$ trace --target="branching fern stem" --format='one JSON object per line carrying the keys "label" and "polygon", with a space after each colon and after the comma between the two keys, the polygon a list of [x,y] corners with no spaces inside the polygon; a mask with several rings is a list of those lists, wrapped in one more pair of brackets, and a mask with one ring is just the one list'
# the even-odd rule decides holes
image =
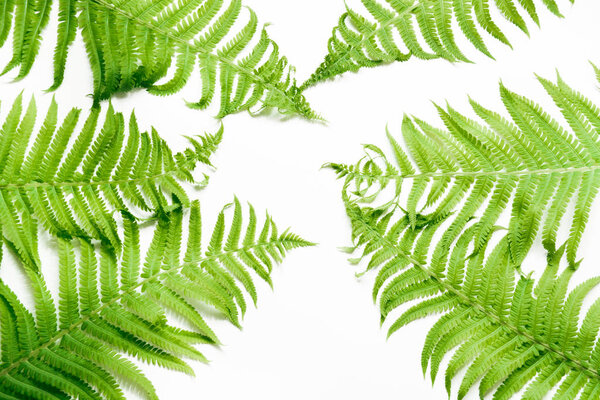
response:
{"label": "branching fern stem", "polygon": [[487,308],[485,304],[481,304],[466,295],[445,281],[442,275],[437,274],[432,271],[424,264],[420,262],[411,255],[403,250],[398,244],[391,241],[370,224],[359,217],[358,219],[368,231],[376,235],[383,245],[394,250],[399,255],[404,258],[411,264],[417,267],[429,277],[434,280],[439,287],[441,292],[448,292],[460,299],[461,303],[482,313],[495,323],[504,327],[512,332],[516,335],[524,337],[534,345],[541,347],[567,362],[588,375],[592,378],[600,381],[600,373],[589,366],[589,363],[583,363],[577,359],[556,348],[551,344],[540,341],[529,333],[501,318],[495,313]]}
{"label": "branching fern stem", "polygon": [[[51,338],[25,356],[13,362],[8,366],[0,369],[0,376],[6,375],[24,363],[38,355],[40,351],[53,345],[63,337],[79,329],[81,325],[95,315],[99,315],[101,311],[117,303],[127,295],[135,292],[146,283],[153,281],[170,274],[175,274],[183,268],[187,266],[196,266],[205,261],[218,260],[219,258],[229,254],[236,254],[240,252],[268,246],[279,245],[286,243],[290,243],[290,239],[282,238],[264,243],[257,243],[250,246],[245,246],[235,250],[223,251],[219,253],[204,257],[198,261],[182,263],[178,266],[168,270],[164,270],[152,276],[139,280],[137,284],[125,291],[120,292],[120,294],[83,316],[66,329],[61,330]],[[305,241],[297,240],[298,244],[306,245]]]}

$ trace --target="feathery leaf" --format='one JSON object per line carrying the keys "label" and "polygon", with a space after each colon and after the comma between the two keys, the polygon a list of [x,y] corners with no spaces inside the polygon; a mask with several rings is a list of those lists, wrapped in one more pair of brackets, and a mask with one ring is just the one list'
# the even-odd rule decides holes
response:
{"label": "feathery leaf", "polygon": [[457,31],[453,26],[455,22],[460,30],[472,45],[479,51],[492,58],[482,34],[488,35],[509,46],[509,41],[492,16],[490,5],[492,1],[501,16],[527,34],[528,30],[525,20],[525,15],[539,25],[537,7],[543,5],[555,15],[561,16],[559,9],[554,0],[518,0],[523,9],[519,11],[512,0],[360,0],[365,10],[363,14],[346,6],[346,12],[342,15],[329,40],[325,59],[308,80],[300,87],[303,90],[318,83],[349,71],[355,72],[364,67],[372,67],[396,61],[407,61],[413,56],[424,60],[441,58],[454,62],[458,61],[469,62],[455,38]]}
{"label": "feathery leaf", "polygon": [[[456,396],[460,400],[477,385],[481,398],[510,399],[523,390],[523,399],[597,399],[600,395],[600,299],[583,313],[583,302],[591,291],[600,284],[600,277],[590,278],[569,291],[569,283],[577,268],[576,251],[589,214],[591,203],[598,189],[600,111],[588,100],[568,86],[559,77],[555,83],[539,78],[570,126],[571,132],[563,128],[531,100],[515,94],[501,85],[502,99],[511,117],[510,121],[472,101],[472,106],[485,124],[471,120],[449,107],[438,109],[447,130],[436,129],[420,119],[405,117],[402,128],[404,146],[388,135],[395,159],[391,162],[382,150],[372,145],[365,146],[367,154],[355,165],[329,164],[345,181],[342,197],[352,226],[353,252],[360,252],[352,263],[366,262],[366,271],[376,272],[372,298],[379,304],[382,324],[388,325],[388,336],[417,319],[439,315],[424,341],[421,363],[424,373],[429,369],[433,381],[438,376],[444,357],[450,355],[445,374],[445,386],[450,396],[457,372],[465,369]],[[537,281],[522,274],[521,265],[540,229],[548,252],[546,269]],[[569,238],[559,247],[556,233],[567,206],[572,201],[575,205]],[[508,229],[498,226],[501,214],[511,209]],[[562,272],[560,265],[565,254],[569,264]]]}
{"label": "feathery leaf", "polygon": [[[285,57],[280,55],[278,46],[269,38],[265,28],[260,29],[257,17],[252,10],[243,11],[241,0],[144,0],[140,1],[120,0],[59,0],[57,39],[54,56],[54,81],[49,90],[55,89],[63,82],[66,62],[70,47],[78,31],[82,35],[93,75],[94,99],[96,103],[120,92],[127,92],[136,88],[145,88],[155,95],[170,95],[179,91],[195,71],[200,74],[202,86],[200,99],[187,104],[193,108],[205,109],[218,98],[220,105],[218,117],[255,108],[275,108],[285,114],[297,114],[311,119],[318,118],[296,86],[292,68]],[[25,77],[30,71],[39,49],[42,31],[48,23],[53,0],[17,1],[2,1],[0,7],[4,11],[0,23],[0,47],[13,29],[13,56],[4,69],[5,73],[19,66],[18,79]],[[240,28],[235,25],[241,13],[248,14],[247,20]]]}
{"label": "feathery leaf", "polygon": [[[0,224],[5,238],[27,265],[35,270],[40,266],[37,254],[36,236],[38,223],[53,235],[67,239],[78,237],[88,240],[98,239],[117,250],[121,245],[114,216],[115,211],[125,211],[132,215],[143,213],[161,215],[181,205],[189,207],[190,201],[179,182],[194,182],[193,170],[200,163],[211,164],[209,159],[222,139],[222,128],[216,134],[190,138],[191,147],[175,155],[153,129],[151,133],[140,132],[134,113],[130,117],[127,130],[123,115],[108,107],[101,128],[99,122],[100,109],[93,109],[79,130],[80,110],[72,109],[60,123],[56,103],[52,101],[38,134],[33,134],[37,110],[33,99],[23,114],[21,95],[14,103],[0,131]],[[177,202],[169,201],[170,196],[176,196]]]}
{"label": "feathery leaf", "polygon": [[[245,289],[253,279],[249,271],[267,271],[267,263],[277,262],[291,250],[312,244],[289,232],[278,234],[270,217],[265,222],[267,237],[229,245],[224,249],[211,247],[203,252],[200,243],[200,210],[198,201],[191,202],[186,255],[182,260],[183,212],[181,207],[163,215],[160,219],[142,265],[139,244],[139,227],[130,213],[122,212],[125,238],[120,256],[116,256],[112,248],[101,245],[97,248],[85,238],[80,239],[78,248],[69,239],[59,238],[60,289],[57,308],[46,290],[40,274],[29,272],[35,293],[35,313],[28,310],[4,281],[0,284],[0,398],[52,399],[124,399],[122,386],[131,387],[147,399],[157,399],[153,385],[126,355],[148,363],[190,374],[194,373],[184,359],[207,361],[195,344],[218,344],[218,339],[203,317],[207,306],[237,326],[244,302],[244,291],[254,299],[256,295]],[[234,220],[228,228],[222,213],[215,229],[236,236],[242,231],[241,205],[236,200]],[[191,328],[185,329],[171,325],[166,315],[167,311],[183,320]],[[256,222],[251,222],[246,229],[253,230]]]}
{"label": "feathery leaf", "polygon": [[[600,187],[600,146],[599,142],[600,112],[590,101],[572,89],[559,76],[556,84],[539,77],[540,82],[561,111],[571,131],[563,127],[533,101],[510,91],[501,84],[500,94],[512,121],[471,101],[472,107],[484,123],[480,123],[459,113],[449,106],[445,109],[437,108],[447,130],[440,130],[417,118],[405,117],[402,124],[402,134],[407,150],[390,137],[393,153],[392,159],[374,145],[366,146],[367,155],[354,165],[329,164],[345,181],[345,190],[353,201],[379,203],[382,210],[398,202],[401,196],[406,195],[405,214],[412,229],[428,226],[443,233],[433,252],[432,265],[443,265],[452,245],[470,225],[474,225],[469,241],[473,246],[473,256],[486,245],[503,211],[510,211],[511,218],[506,231],[507,245],[512,266],[519,267],[541,231],[543,246],[552,254],[560,246],[557,242],[557,232],[569,203],[576,204],[569,236],[566,242],[566,255],[571,267],[578,265],[577,250],[594,200]],[[472,223],[473,216],[479,216],[476,223]],[[388,190],[392,198],[386,202]]]}
{"label": "feathery leaf", "polygon": [[[453,351],[445,373],[445,384],[450,396],[454,376],[460,369],[467,368],[458,390],[458,399],[462,399],[471,388],[478,385],[481,398],[493,392],[492,399],[508,399],[524,388],[524,399],[541,399],[557,387],[553,399],[597,399],[600,394],[600,345],[597,339],[600,328],[600,301],[596,301],[584,315],[580,315],[585,297],[600,281],[597,277],[584,282],[568,293],[567,286],[574,270],[571,266],[559,274],[559,261],[565,249],[564,245],[550,256],[548,267],[537,283],[529,277],[519,276],[510,262],[506,235],[491,251],[486,252],[487,244],[476,254],[468,256],[468,243],[476,232],[470,228],[462,234],[453,248],[448,262],[440,266],[429,264],[424,256],[432,241],[432,225],[411,228],[409,217],[397,209],[390,211],[360,206],[346,198],[346,209],[351,221],[355,243],[365,249],[361,257],[368,261],[368,269],[378,272],[373,294],[379,304],[382,322],[389,322],[388,335],[416,320],[433,315],[440,315],[426,336],[421,361],[424,372],[429,367],[432,380],[436,378],[443,358]],[[399,316],[394,311],[403,307]]]}

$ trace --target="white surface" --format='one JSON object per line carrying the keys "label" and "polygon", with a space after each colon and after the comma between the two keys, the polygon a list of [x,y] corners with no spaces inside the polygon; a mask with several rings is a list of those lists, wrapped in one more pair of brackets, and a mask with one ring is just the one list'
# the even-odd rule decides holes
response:
{"label": "white surface", "polygon": [[[600,95],[588,60],[600,62],[600,23],[600,1],[578,0],[573,8],[563,0],[564,21],[540,11],[541,30],[532,26],[530,38],[509,27],[513,50],[490,41],[497,62],[470,50],[474,64],[452,64],[442,61],[410,61],[348,75],[305,92],[314,107],[329,120],[328,126],[295,119],[283,122],[267,117],[253,118],[245,114],[225,118],[225,138],[215,158],[216,170],[207,189],[200,193],[205,219],[212,222],[217,211],[236,194],[240,199],[252,202],[259,210],[268,209],[282,227],[287,226],[306,238],[320,243],[319,247],[293,252],[274,273],[274,292],[261,285],[258,309],[249,309],[241,332],[222,323],[216,331],[225,344],[220,350],[206,349],[211,365],[195,365],[196,378],[145,366],[162,399],[259,399],[263,400],[400,399],[446,399],[442,380],[433,384],[421,374],[419,359],[423,339],[433,319],[412,324],[386,341],[384,330],[380,329],[378,311],[371,301],[371,278],[356,279],[352,268],[336,247],[350,243],[349,227],[339,196],[340,184],[331,172],[319,169],[327,161],[354,162],[361,154],[361,143],[385,144],[384,127],[388,122],[393,133],[397,129],[403,113],[415,114],[422,118],[437,121],[431,101],[442,103],[447,100],[460,111],[468,111],[467,94],[500,111],[497,82],[501,79],[510,88],[535,99],[544,105],[551,104],[532,74],[553,79],[556,68],[568,82],[600,105]],[[268,0],[246,0],[263,22],[272,22],[269,32],[297,68],[299,81],[307,77],[322,59],[328,37],[344,5],[341,0],[305,0],[300,2]],[[218,124],[209,113],[187,109],[181,100],[198,98],[197,79],[181,93],[167,98],[154,97],[141,91],[112,100],[117,110],[127,113],[134,108],[143,127],[154,126],[170,143],[179,144],[178,135],[213,131]],[[0,78],[2,113],[23,88],[28,96],[34,92],[42,111],[52,96],[40,92],[50,85],[51,55],[54,39],[51,27],[31,76],[19,83],[10,83],[10,75]],[[69,59],[65,84],[55,93],[63,116],[71,106],[88,107],[91,79],[80,38]],[[581,248],[585,260],[577,280],[596,273],[600,255],[592,245],[600,235],[600,207],[595,208]],[[3,265],[0,276],[18,286],[16,269]],[[10,45],[0,51],[0,65],[8,61]],[[543,258],[540,249],[534,264],[539,270]],[[473,390],[468,398],[477,398]]]}

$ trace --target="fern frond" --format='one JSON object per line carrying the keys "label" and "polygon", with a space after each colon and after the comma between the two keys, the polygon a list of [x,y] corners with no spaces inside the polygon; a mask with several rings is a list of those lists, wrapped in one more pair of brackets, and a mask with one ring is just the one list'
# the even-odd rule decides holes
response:
{"label": "fern frond", "polygon": [[[289,231],[279,234],[273,220],[267,215],[260,235],[256,237],[257,219],[251,206],[249,223],[243,228],[241,205],[236,198],[232,223],[226,224],[224,211],[219,214],[209,245],[202,251],[200,236],[201,222],[199,203],[195,201],[191,204],[185,256],[182,252],[183,231],[183,210],[178,208],[161,217],[143,263],[140,256],[139,228],[132,216],[123,211],[124,242],[120,256],[104,246],[97,249],[86,238],[79,239],[78,250],[70,240],[58,237],[60,274],[58,308],[48,296],[36,296],[36,313],[29,311],[5,282],[0,283],[0,398],[52,399],[124,399],[122,386],[131,387],[149,399],[157,399],[154,388],[138,367],[125,357],[132,356],[142,361],[189,374],[194,373],[184,359],[206,361],[196,344],[218,344],[218,339],[203,317],[207,306],[238,327],[240,315],[244,313],[246,295],[256,300],[253,272],[269,283],[272,265],[280,261],[291,249],[312,245]],[[167,311],[184,321],[192,328],[184,329],[171,325],[166,316]],[[33,288],[45,288],[39,274],[30,273]],[[246,236],[240,241],[242,231]]]}
{"label": "fern frond", "polygon": [[[39,266],[36,237],[38,223],[51,234],[66,239],[77,237],[87,240],[98,239],[117,250],[121,245],[114,211],[125,211],[132,215],[162,215],[181,205],[189,206],[190,201],[180,182],[195,182],[192,173],[199,163],[210,164],[209,158],[221,141],[222,129],[217,134],[189,138],[191,147],[175,155],[153,129],[150,133],[140,132],[134,113],[130,117],[127,129],[123,115],[108,107],[103,123],[99,123],[100,109],[93,109],[79,129],[80,110],[73,109],[59,122],[57,105],[53,100],[38,133],[34,134],[37,109],[33,98],[24,112],[20,95],[14,103],[0,131],[0,222],[5,238],[27,265],[35,269]],[[170,201],[170,196],[176,196],[177,202]]]}
{"label": "fern frond", "polygon": [[[359,206],[346,198],[346,208],[351,221],[356,246],[365,249],[361,257],[368,261],[368,269],[378,271],[372,296],[379,302],[382,323],[389,322],[389,335],[413,321],[432,315],[440,315],[426,336],[421,359],[424,372],[429,368],[432,380],[436,378],[443,358],[454,350],[445,372],[445,385],[450,396],[454,378],[459,370],[467,369],[456,394],[461,400],[470,389],[478,385],[480,397],[493,393],[492,399],[508,399],[525,388],[523,399],[541,399],[556,388],[553,399],[597,399],[600,395],[600,345],[597,340],[600,327],[600,301],[595,302],[579,323],[582,305],[587,294],[600,283],[599,277],[584,282],[568,293],[567,287],[574,270],[571,266],[559,274],[559,262],[566,247],[562,247],[549,257],[549,265],[537,283],[532,278],[518,275],[511,264],[508,251],[509,242],[504,236],[489,253],[485,248],[469,256],[468,244],[477,231],[469,228],[459,237],[447,263],[438,266],[428,264],[426,255],[432,240],[434,228],[430,225],[411,228],[409,217],[396,209],[392,211]],[[404,306],[399,316],[395,311]]]}
{"label": "fern frond", "polygon": [[456,23],[461,32],[476,49],[488,56],[492,57],[484,39],[486,34],[509,46],[510,42],[493,17],[490,8],[492,2],[501,16],[528,35],[528,29],[525,20],[529,18],[539,25],[537,9],[542,4],[555,15],[561,16],[558,5],[552,0],[518,0],[523,9],[518,9],[513,0],[361,0],[365,12],[355,11],[346,5],[346,12],[342,15],[329,40],[325,59],[308,80],[300,87],[303,90],[318,83],[349,71],[355,72],[364,67],[372,67],[396,61],[407,61],[413,56],[424,60],[441,58],[454,62],[460,61],[469,62],[455,38],[457,31],[452,25]]}
{"label": "fern frond", "polygon": [[[275,108],[286,114],[298,114],[311,119],[318,118],[296,86],[293,67],[289,66],[287,58],[280,55],[278,46],[269,38],[265,28],[260,28],[255,13],[249,9],[247,20],[241,28],[234,25],[243,11],[241,0],[172,0],[168,1],[152,0],[135,1],[125,0],[58,0],[59,16],[56,47],[54,57],[54,82],[50,90],[56,89],[62,83],[69,49],[79,29],[83,38],[93,75],[94,102],[110,98],[113,94],[139,88],[145,88],[155,95],[170,95],[179,91],[195,71],[200,74],[202,85],[200,100],[187,103],[192,108],[206,109],[217,97],[220,104],[218,117],[255,108]],[[2,1],[3,14],[0,23],[0,47],[13,29],[13,56],[3,72],[19,67],[18,79],[28,74],[38,53],[43,29],[48,22],[53,0],[33,1],[10,1]],[[174,72],[168,73],[172,65]]]}
{"label": "fern frond", "polygon": [[[453,244],[470,225],[474,225],[469,239],[475,254],[486,245],[503,211],[510,211],[511,216],[506,235],[511,264],[519,268],[540,231],[544,247],[552,254],[559,246],[557,232],[569,203],[574,202],[575,209],[566,246],[567,261],[574,267],[578,264],[577,249],[589,216],[591,206],[600,186],[600,146],[599,142],[600,112],[590,101],[569,87],[559,76],[556,84],[539,77],[540,82],[559,108],[571,129],[564,128],[532,100],[516,94],[501,85],[500,94],[512,121],[471,101],[472,107],[484,123],[470,119],[450,107],[437,109],[447,130],[438,129],[417,118],[404,117],[402,128],[405,148],[388,135],[393,149],[393,158],[374,145],[366,146],[367,155],[354,165],[329,164],[345,181],[345,189],[355,202],[380,202],[382,210],[397,203],[402,195],[405,202],[404,212],[411,228],[428,227],[442,233],[433,253],[432,265],[443,265]],[[475,225],[471,219],[479,216]]]}

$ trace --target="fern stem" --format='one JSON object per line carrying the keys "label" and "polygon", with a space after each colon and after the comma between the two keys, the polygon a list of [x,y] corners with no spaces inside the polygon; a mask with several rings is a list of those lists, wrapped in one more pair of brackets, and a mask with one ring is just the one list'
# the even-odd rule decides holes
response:
{"label": "fern stem", "polygon": [[173,170],[158,174],[137,178],[116,180],[94,181],[83,181],[61,182],[37,182],[15,183],[0,183],[0,190],[17,189],[39,188],[60,187],[72,187],[95,186],[109,185],[113,186],[130,183],[135,183],[147,181],[152,181],[168,176],[174,176],[182,170]]}
{"label": "fern stem", "polygon": [[[519,170],[511,171],[507,170],[485,171],[460,171],[438,172],[429,172],[417,174],[397,175],[399,174],[377,174],[352,171],[347,165],[342,165],[336,164],[335,167],[341,170],[343,169],[346,174],[355,177],[355,176],[375,179],[379,179],[383,178],[387,180],[410,179],[452,177],[462,177],[509,176],[544,175],[553,174],[564,174],[582,172],[582,173],[600,170],[600,165],[589,166],[585,167],[567,168],[553,168],[534,170]],[[326,164],[325,167],[332,167],[334,164]]]}
{"label": "fern stem", "polygon": [[150,277],[143,279],[133,286],[113,298],[99,307],[91,311],[72,324],[67,328],[59,331],[52,337],[24,356],[16,360],[0,371],[0,377],[7,375],[22,364],[37,356],[43,350],[51,346],[64,337],[79,329],[82,325],[92,317],[99,314],[103,310],[118,302],[123,297],[134,292],[143,285],[158,278],[178,271],[187,266],[198,265],[204,261],[215,260],[224,256],[238,253],[242,251],[248,251],[253,249],[291,242],[294,239],[283,239],[280,237],[279,239],[242,247],[234,250],[224,251],[205,257],[194,262],[185,262],[172,269],[162,271]]}
{"label": "fern stem", "polygon": [[294,99],[290,97],[288,93],[280,89],[280,88],[261,78],[256,76],[253,70],[243,67],[234,62],[230,59],[206,51],[200,47],[195,47],[187,41],[176,36],[169,32],[159,28],[146,21],[143,20],[103,0],[93,0],[98,4],[119,14],[128,19],[170,39],[204,56],[217,60],[217,61],[228,65],[244,74],[250,78],[263,84],[271,90],[279,93],[289,100],[293,104],[295,104]]}
{"label": "fern stem", "polygon": [[504,320],[494,313],[489,311],[485,306],[476,302],[443,280],[443,277],[436,274],[409,254],[405,252],[395,243],[391,241],[377,230],[361,218],[360,219],[361,223],[369,230],[378,236],[384,244],[395,250],[397,254],[405,258],[412,264],[419,268],[431,278],[440,288],[442,292],[446,291],[458,297],[462,303],[477,310],[494,322],[510,330],[515,334],[523,337],[532,343],[532,345],[541,347],[549,352],[562,359],[567,363],[573,365],[577,369],[597,380],[600,380],[600,373],[590,367],[589,365],[571,357],[563,351],[555,348],[550,344],[540,341],[529,333],[524,331]]}

